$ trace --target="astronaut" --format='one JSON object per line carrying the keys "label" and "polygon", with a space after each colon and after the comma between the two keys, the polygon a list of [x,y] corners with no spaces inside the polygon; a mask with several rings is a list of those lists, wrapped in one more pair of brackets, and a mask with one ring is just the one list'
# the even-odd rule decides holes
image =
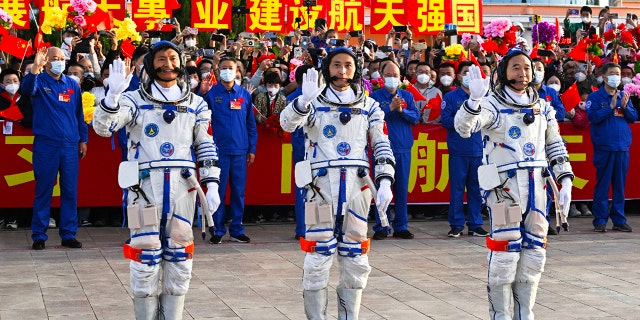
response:
{"label": "astronaut", "polygon": [[538,285],[546,260],[546,235],[547,231],[545,183],[550,177],[547,167],[551,167],[553,176],[562,186],[557,199],[563,208],[562,215],[567,216],[570,202],[573,175],[566,148],[560,135],[554,109],[543,99],[539,99],[533,78],[533,64],[528,54],[513,48],[501,61],[497,69],[497,83],[492,92],[486,97],[490,77],[482,78],[479,67],[471,66],[469,70],[470,97],[461,107],[454,119],[454,127],[462,137],[468,137],[474,132],[482,130],[483,142],[483,165],[478,169],[480,185],[488,196],[487,201],[490,212],[491,233],[486,239],[487,247],[491,250],[488,255],[488,294],[491,319],[534,319],[533,310]]}
{"label": "astronaut", "polygon": [[302,95],[295,99],[281,112],[280,121],[284,130],[292,132],[299,127],[303,128],[305,135],[305,160],[296,165],[296,185],[307,185],[305,199],[305,217],[306,229],[305,238],[300,238],[301,249],[306,252],[303,270],[303,292],[305,312],[308,319],[327,319],[327,302],[329,275],[334,253],[338,252],[340,276],[337,288],[339,319],[358,319],[362,291],[366,286],[368,276],[371,270],[367,254],[370,242],[367,236],[367,216],[375,186],[369,175],[370,167],[367,154],[368,138],[375,158],[375,183],[379,185],[376,200],[380,212],[385,212],[392,198],[391,186],[394,175],[394,159],[386,129],[383,112],[376,101],[364,95],[359,83],[362,75],[362,65],[354,53],[346,48],[338,48],[323,59],[322,76],[328,85],[318,85],[318,72],[312,68],[303,76]]}
{"label": "astronaut", "polygon": [[[189,92],[189,82],[184,79],[185,60],[181,52],[172,42],[162,41],[154,45],[144,61],[144,68],[150,79],[138,89],[122,94],[128,86],[131,78],[123,61],[116,59],[110,67],[110,89],[94,116],[94,129],[99,135],[108,137],[121,128],[126,127],[128,138],[128,160],[137,162],[140,188],[127,192],[128,208],[128,223],[131,233],[131,243],[123,245],[125,257],[130,259],[130,283],[134,298],[134,310],[137,319],[182,319],[184,299],[189,287],[192,267],[193,243],[192,221],[195,210],[197,183],[191,184],[180,172],[184,170],[195,177],[196,159],[200,177],[199,183],[207,186],[206,201],[210,212],[214,212],[220,202],[218,194],[219,169],[217,165],[217,149],[213,141],[210,128],[211,112],[203,99]],[[158,294],[161,268],[162,272],[162,292]]]}

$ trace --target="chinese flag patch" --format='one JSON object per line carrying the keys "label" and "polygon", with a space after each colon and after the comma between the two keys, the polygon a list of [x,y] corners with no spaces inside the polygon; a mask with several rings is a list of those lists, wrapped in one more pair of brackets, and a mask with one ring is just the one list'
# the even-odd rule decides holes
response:
{"label": "chinese flag patch", "polygon": [[388,131],[386,121],[383,123],[383,133],[386,135],[388,135]]}
{"label": "chinese flag patch", "polygon": [[213,136],[211,121],[209,121],[209,124],[207,132],[210,136]]}

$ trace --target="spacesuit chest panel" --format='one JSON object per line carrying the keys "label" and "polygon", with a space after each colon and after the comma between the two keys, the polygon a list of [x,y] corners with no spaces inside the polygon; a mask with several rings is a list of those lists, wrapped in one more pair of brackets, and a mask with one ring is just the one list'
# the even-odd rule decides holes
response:
{"label": "spacesuit chest panel", "polygon": [[[317,109],[314,130],[309,132],[309,139],[316,144],[317,150],[313,150],[313,145],[307,158],[313,162],[314,160],[337,159],[366,159],[367,134],[368,126],[368,117],[361,111],[364,109],[352,108],[353,111],[347,116],[343,115],[347,112],[337,110],[321,111]],[[343,118],[349,116],[349,120],[345,125],[341,121],[341,113]],[[339,108],[342,110],[347,108]]]}
{"label": "spacesuit chest panel", "polygon": [[[488,130],[486,133],[488,140],[485,145],[486,162],[496,164],[499,172],[515,168],[540,167],[546,165],[545,144],[545,133],[547,126],[547,121],[539,105],[532,108],[528,108],[528,110],[507,108],[501,109],[498,116],[502,118],[498,121],[502,124],[494,130]],[[535,120],[528,125],[522,120],[527,112],[532,112],[534,116]]]}
{"label": "spacesuit chest panel", "polygon": [[159,160],[163,159],[168,160],[192,160],[191,149],[191,143],[193,140],[193,130],[195,123],[195,115],[191,112],[174,112],[175,118],[169,123],[164,120],[164,116],[165,110],[157,107],[152,109],[146,110],[141,109],[137,121],[140,123],[136,127],[143,131],[138,134],[133,136],[139,136],[138,153],[138,161],[144,161]]}

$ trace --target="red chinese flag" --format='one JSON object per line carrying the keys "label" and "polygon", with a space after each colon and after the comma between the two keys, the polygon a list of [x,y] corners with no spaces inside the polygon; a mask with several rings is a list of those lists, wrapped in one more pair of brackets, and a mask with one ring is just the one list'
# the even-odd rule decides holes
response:
{"label": "red chinese flag", "polygon": [[556,37],[556,41],[559,42],[562,36],[560,33],[560,27],[558,17],[555,18]]}
{"label": "red chinese flag", "polygon": [[479,69],[480,67],[480,71],[483,79],[486,78],[486,75],[481,67],[479,62],[473,53],[473,52],[470,51],[469,53],[470,55],[470,61],[474,63]]}
{"label": "red chinese flag", "polygon": [[413,84],[409,83],[406,89],[409,92],[413,95],[414,101],[426,101],[426,98],[417,90]]}
{"label": "red chinese flag", "polygon": [[121,43],[120,47],[121,51],[125,58],[133,59],[132,58],[133,54],[134,50],[135,52],[136,46],[132,44],[130,39],[126,39]]}
{"label": "red chinese flag", "polygon": [[530,57],[533,59],[538,58],[538,48],[537,44],[534,44],[534,46],[530,54]]}
{"label": "red chinese flag", "polygon": [[[126,17],[126,0],[101,0],[96,2],[98,6],[102,11],[110,14],[113,19],[117,19],[121,21]],[[105,28],[109,30],[112,28]]]}
{"label": "red chinese flag", "polygon": [[617,53],[614,53],[612,61],[614,63],[619,64],[619,57]]}
{"label": "red chinese flag", "polygon": [[24,118],[24,117],[17,105],[14,105],[4,110],[0,111],[0,117],[2,117],[8,120],[12,121],[16,121]]}
{"label": "red chinese flag", "polygon": [[51,45],[47,42],[45,43],[43,40],[43,35],[41,30],[39,30],[35,36],[34,39],[34,47],[36,50],[45,47],[43,48],[47,48]]}
{"label": "red chinese flag", "polygon": [[598,87],[594,86],[590,87],[592,88],[592,92],[594,92],[598,90]]}
{"label": "red chinese flag", "polygon": [[583,40],[578,43],[567,55],[571,58],[576,61],[580,61],[585,60],[585,56],[587,55],[586,47],[587,49],[586,41]]}
{"label": "red chinese flag", "polygon": [[87,26],[83,28],[85,35],[96,32],[102,30],[109,30],[113,28],[113,18],[111,12],[105,12],[98,7],[95,12],[89,16],[84,16],[87,23]]}
{"label": "red chinese flag", "polygon": [[435,97],[431,99],[430,99],[424,109],[428,108],[432,110],[429,114],[428,121],[432,121],[437,119],[441,114],[442,100],[443,102],[442,98],[439,94]]}
{"label": "red chinese flag", "polygon": [[18,37],[13,36],[6,34],[4,34],[0,43],[0,46],[4,52],[9,54],[17,58],[23,59],[25,57],[32,56],[33,52],[31,44],[27,41]]}
{"label": "red chinese flag", "polygon": [[567,112],[569,112],[575,108],[581,100],[577,85],[577,83],[575,83],[569,87],[561,96],[560,98],[564,105]]}

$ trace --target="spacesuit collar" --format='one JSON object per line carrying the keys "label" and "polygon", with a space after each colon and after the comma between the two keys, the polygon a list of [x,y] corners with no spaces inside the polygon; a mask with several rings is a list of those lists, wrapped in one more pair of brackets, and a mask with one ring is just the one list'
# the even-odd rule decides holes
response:
{"label": "spacesuit collar", "polygon": [[188,100],[190,96],[190,92],[189,88],[186,84],[179,79],[176,85],[180,88],[181,96],[178,100],[174,101],[168,101],[161,97],[154,97],[152,94],[152,88],[153,84],[154,83],[150,82],[146,85],[140,86],[140,91],[141,95],[144,99],[157,104],[164,104],[168,103],[179,104],[184,102]]}
{"label": "spacesuit collar", "polygon": [[[524,95],[528,97],[528,103],[525,103],[525,100],[519,101],[515,95],[519,95],[513,91],[509,88],[500,85],[495,88],[494,95],[496,99],[508,107],[517,108],[530,108],[537,104],[539,100],[539,96],[538,91],[531,87],[527,87],[526,91]],[[507,93],[508,90],[511,93]]]}

